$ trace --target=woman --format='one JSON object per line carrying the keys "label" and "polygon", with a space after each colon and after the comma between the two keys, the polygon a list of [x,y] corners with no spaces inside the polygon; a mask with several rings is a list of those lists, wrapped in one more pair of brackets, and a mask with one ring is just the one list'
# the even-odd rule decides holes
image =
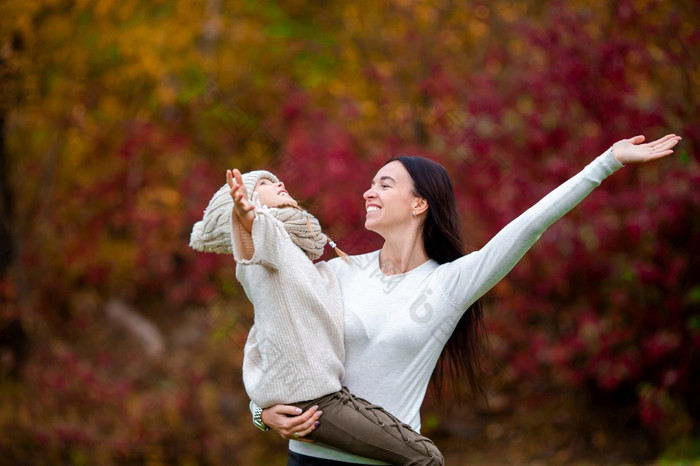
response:
{"label": "woman", "polygon": [[[367,214],[364,227],[381,235],[385,242],[380,250],[353,257],[351,266],[336,259],[329,261],[338,278],[343,296],[346,352],[344,384],[356,395],[382,406],[417,431],[421,430],[419,410],[434,368],[457,369],[450,375],[468,378],[473,388],[477,388],[478,360],[474,351],[481,321],[480,298],[507,274],[547,228],[582,200],[608,176],[626,164],[644,162],[669,155],[681,138],[671,134],[645,145],[643,135],[619,141],[580,172],[550,193],[503,229],[480,250],[463,255],[454,197],[449,177],[440,165],[419,157],[400,157],[381,167],[364,196]],[[372,460],[347,454],[320,444],[305,442],[303,437],[314,430],[318,415],[313,409],[301,414],[294,406],[276,405],[262,411],[262,422],[290,441],[290,465],[325,464],[379,464]]]}

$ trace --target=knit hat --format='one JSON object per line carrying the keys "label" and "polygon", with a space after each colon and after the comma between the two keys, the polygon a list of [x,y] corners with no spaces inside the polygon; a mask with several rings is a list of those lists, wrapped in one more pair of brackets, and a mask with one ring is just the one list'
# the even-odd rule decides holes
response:
{"label": "knit hat", "polygon": [[[190,239],[190,247],[201,252],[212,252],[222,254],[231,254],[233,250],[230,237],[233,208],[233,200],[230,194],[230,188],[229,184],[224,184],[213,196],[204,212],[203,219],[194,224]],[[273,174],[264,170],[255,170],[242,175],[243,183],[246,188],[248,198],[256,207],[260,207],[254,190],[260,178],[267,178],[276,183],[279,179]]]}
{"label": "knit hat", "polygon": [[270,180],[274,183],[278,183],[279,179],[272,173],[268,171],[264,170],[257,170],[249,172],[242,175],[242,179],[249,199],[255,204],[256,197],[254,191],[257,184],[261,178],[265,178]]}

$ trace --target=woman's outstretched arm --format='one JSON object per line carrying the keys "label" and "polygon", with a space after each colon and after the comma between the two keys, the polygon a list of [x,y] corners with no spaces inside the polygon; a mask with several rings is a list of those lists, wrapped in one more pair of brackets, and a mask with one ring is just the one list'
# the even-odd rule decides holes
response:
{"label": "woman's outstretched arm", "polygon": [[450,263],[442,265],[439,270],[441,287],[454,303],[457,309],[464,309],[488,291],[510,271],[550,225],[563,216],[580,202],[609,175],[626,164],[647,162],[669,155],[681,138],[672,133],[650,143],[644,143],[644,136],[637,136],[619,141],[580,172],[553,190],[542,199],[502,229],[482,248]]}

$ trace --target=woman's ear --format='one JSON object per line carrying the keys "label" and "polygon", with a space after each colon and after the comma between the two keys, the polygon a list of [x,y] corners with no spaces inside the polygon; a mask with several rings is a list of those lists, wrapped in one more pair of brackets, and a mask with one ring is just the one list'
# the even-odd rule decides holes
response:
{"label": "woman's ear", "polygon": [[421,197],[417,197],[414,202],[413,204],[413,208],[414,216],[416,216],[422,214],[428,210],[429,206],[429,205],[426,199]]}

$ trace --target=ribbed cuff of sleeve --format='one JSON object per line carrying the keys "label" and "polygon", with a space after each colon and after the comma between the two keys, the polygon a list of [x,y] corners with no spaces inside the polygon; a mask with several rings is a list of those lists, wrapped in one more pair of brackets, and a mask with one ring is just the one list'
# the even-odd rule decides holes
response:
{"label": "ribbed cuff of sleeve", "polygon": [[613,154],[612,145],[607,151],[602,154],[599,158],[602,162],[606,170],[608,175],[613,173],[619,169],[625,166],[625,165],[618,161]]}
{"label": "ribbed cuff of sleeve", "polygon": [[[235,261],[244,261],[244,258],[252,258],[255,251],[252,235],[246,230],[238,219],[237,215],[233,214],[231,217],[231,242],[233,246],[233,253]],[[235,230],[237,234],[233,234]]]}

